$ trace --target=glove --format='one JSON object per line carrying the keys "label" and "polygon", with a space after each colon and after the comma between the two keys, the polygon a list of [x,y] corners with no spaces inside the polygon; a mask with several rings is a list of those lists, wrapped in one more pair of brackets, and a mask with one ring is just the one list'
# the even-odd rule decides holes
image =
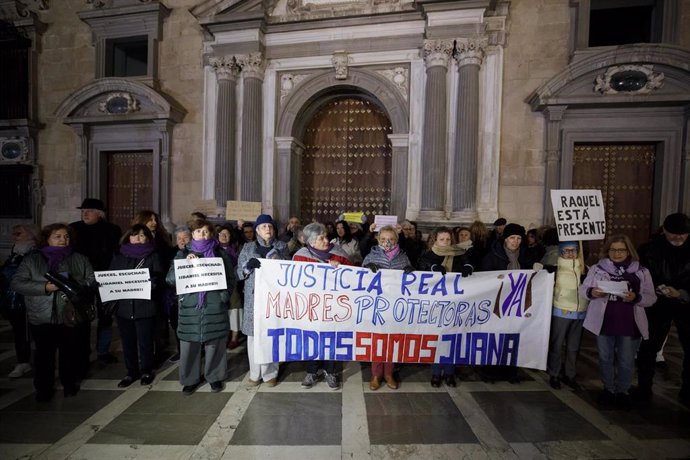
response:
{"label": "glove", "polygon": [[379,270],[378,269],[377,265],[373,263],[370,263],[365,265],[365,268],[367,268],[373,272],[374,273],[375,273]]}
{"label": "glove", "polygon": [[445,275],[447,272],[446,268],[443,265],[439,264],[433,264],[431,267],[431,271],[438,272],[439,272],[443,275]]}
{"label": "glove", "polygon": [[544,268],[543,264],[537,262],[533,264],[533,270],[537,272],[543,269]]}
{"label": "glove", "polygon": [[474,270],[473,266],[469,264],[465,264],[462,268],[461,273],[463,278],[464,277],[468,277],[472,275]]}
{"label": "glove", "polygon": [[246,269],[249,270],[257,269],[261,267],[261,265],[260,261],[256,258],[250,258],[246,265]]}
{"label": "glove", "polygon": [[403,270],[405,274],[407,274],[411,273],[415,270],[413,266],[409,265],[403,269]]}
{"label": "glove", "polygon": [[556,266],[554,265],[545,265],[545,267],[544,267],[548,273],[555,273],[556,271]]}

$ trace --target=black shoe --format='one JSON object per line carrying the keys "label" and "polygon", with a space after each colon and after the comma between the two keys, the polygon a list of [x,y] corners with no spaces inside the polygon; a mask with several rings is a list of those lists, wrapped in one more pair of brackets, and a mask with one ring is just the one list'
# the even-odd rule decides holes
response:
{"label": "black shoe", "polygon": [[99,362],[103,364],[110,364],[117,363],[118,361],[117,357],[110,353],[107,353],[103,354],[99,354],[98,357]]}
{"label": "black shoe", "polygon": [[431,382],[430,382],[432,387],[437,388],[441,386],[441,376],[439,375],[432,375]]}
{"label": "black shoe", "polygon": [[214,382],[210,383],[211,392],[216,393],[220,392],[224,389],[223,388],[224,385],[222,381],[216,381],[218,382]]}
{"label": "black shoe", "polygon": [[456,387],[456,381],[454,375],[445,375],[444,379],[445,381],[446,386],[452,387]]}
{"label": "black shoe", "polygon": [[76,396],[77,392],[78,393],[80,389],[80,387],[76,385],[75,386],[65,387],[63,390],[63,394],[65,398]]}
{"label": "black shoe", "polygon": [[134,381],[138,379],[137,377],[134,377],[127,375],[118,383],[118,387],[121,388],[126,388],[130,386]]}
{"label": "black shoe", "polygon": [[559,378],[557,377],[553,377],[552,375],[549,380],[549,384],[553,389],[557,389],[557,390],[561,389],[561,382]]}
{"label": "black shoe", "polygon": [[152,374],[143,374],[140,381],[141,385],[151,385],[155,378],[155,374],[151,373]]}
{"label": "black shoe", "polygon": [[638,386],[632,393],[631,397],[634,401],[644,403],[648,402],[652,399],[653,393],[651,387],[647,386]]}
{"label": "black shoe", "polygon": [[576,381],[574,377],[570,378],[566,376],[565,376],[561,379],[562,383],[563,383],[571,388],[576,391],[580,391],[582,390],[582,386]]}
{"label": "black shoe", "polygon": [[193,394],[198,388],[202,383],[202,380],[197,383],[192,385],[185,385],[182,390],[183,394],[188,396]]}
{"label": "black shoe", "polygon": [[178,362],[180,359],[180,355],[179,353],[175,353],[175,354],[171,356],[168,360],[169,362],[174,363]]}
{"label": "black shoe", "polygon": [[597,403],[599,407],[603,409],[610,408],[614,405],[616,397],[615,397],[614,393],[604,389],[597,399]]}
{"label": "black shoe", "polygon": [[615,407],[620,410],[625,411],[629,411],[631,408],[631,399],[629,394],[625,393],[617,393],[615,396]]}

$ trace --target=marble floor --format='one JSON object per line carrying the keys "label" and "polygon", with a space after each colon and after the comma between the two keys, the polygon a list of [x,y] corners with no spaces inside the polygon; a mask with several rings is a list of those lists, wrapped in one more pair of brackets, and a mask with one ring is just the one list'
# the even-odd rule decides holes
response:
{"label": "marble floor", "polygon": [[[165,362],[151,386],[135,384],[123,391],[116,384],[125,374],[121,353],[116,351],[120,362],[105,366],[94,361],[91,373],[76,397],[64,399],[59,391],[52,403],[35,403],[31,375],[11,381],[6,376],[15,364],[9,323],[0,322],[0,459],[178,459],[330,459],[591,458],[619,459],[638,458],[690,458],[690,410],[677,401],[682,353],[674,332],[666,345],[666,367],[657,374],[654,401],[645,405],[635,405],[631,411],[599,410],[595,401],[601,386],[597,376],[596,346],[592,337],[586,334],[578,366],[581,391],[551,389],[544,372],[520,369],[521,383],[513,384],[498,380],[491,383],[480,369],[458,368],[459,386],[434,388],[429,385],[429,367],[406,365],[397,368],[401,388],[369,391],[370,366],[365,363],[343,363],[338,368],[343,386],[334,392],[322,381],[309,390],[300,386],[305,371],[301,362],[282,366],[279,386],[246,387],[248,365],[243,345],[227,354],[229,371],[224,391],[213,394],[205,384],[192,396],[184,396],[177,380],[177,365]],[[116,337],[113,346],[117,351],[121,347]]]}

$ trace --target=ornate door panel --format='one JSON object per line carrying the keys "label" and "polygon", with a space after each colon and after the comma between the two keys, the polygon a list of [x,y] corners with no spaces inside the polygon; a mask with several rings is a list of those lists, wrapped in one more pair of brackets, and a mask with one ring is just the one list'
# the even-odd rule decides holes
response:
{"label": "ornate door panel", "polygon": [[152,152],[123,152],[108,154],[108,201],[107,205],[108,211],[108,220],[120,226],[124,231],[131,226],[131,220],[138,211],[146,209],[152,209],[152,197],[153,193],[152,182],[152,156]]}
{"label": "ornate door panel", "polygon": [[304,141],[306,147],[302,162],[301,191],[301,217],[303,222],[320,221],[318,222],[335,221],[342,212],[362,211],[368,216],[379,214],[389,214],[390,204],[392,150],[387,136],[392,132],[391,124],[386,114],[374,104],[363,98],[345,97],[330,101],[317,112],[307,128]]}
{"label": "ornate door panel", "polygon": [[[628,235],[636,247],[648,239],[652,230],[651,221],[653,201],[654,167],[656,146],[652,144],[581,144],[575,146],[573,161],[573,189],[601,189],[606,213],[607,236],[618,233],[622,233]],[[604,241],[590,241],[588,243],[589,253],[588,262],[596,261]]]}

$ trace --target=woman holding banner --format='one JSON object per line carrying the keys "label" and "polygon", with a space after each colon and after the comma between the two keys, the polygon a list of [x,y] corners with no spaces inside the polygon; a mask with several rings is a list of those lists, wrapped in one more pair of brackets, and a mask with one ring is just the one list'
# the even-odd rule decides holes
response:
{"label": "woman holding banner", "polygon": [[[318,223],[311,223],[304,228],[305,246],[298,251],[293,257],[293,261],[316,263],[324,263],[329,264],[334,267],[341,265],[352,265],[352,261],[344,250],[333,242],[329,243],[326,227],[322,224]],[[302,383],[302,387],[306,388],[310,388],[318,381],[318,370],[320,366],[324,369],[326,382],[331,389],[335,389],[339,388],[339,384],[335,371],[335,361],[322,361],[314,360],[306,362],[306,375]]]}
{"label": "woman holding banner", "polygon": [[[407,273],[411,273],[414,269],[411,264],[405,252],[401,250],[398,244],[398,233],[394,227],[390,226],[385,226],[380,229],[377,239],[378,241],[378,246],[373,247],[370,253],[363,259],[363,267],[369,268],[373,272],[383,269],[403,270]],[[387,386],[391,389],[398,389],[398,383],[393,375],[394,369],[394,363],[390,362],[372,362],[372,378],[369,385],[371,390],[376,390],[380,387],[382,379],[386,381]]]}
{"label": "woman holding banner", "polygon": [[121,299],[104,303],[104,307],[115,315],[120,333],[127,375],[118,383],[118,387],[125,388],[140,378],[142,385],[150,385],[154,379],[154,344],[156,317],[159,309],[165,271],[155,247],[153,234],[145,224],[135,224],[121,237],[119,253],[115,253],[108,270],[127,270],[148,269],[151,282],[151,295],[149,299]]}
{"label": "woman holding banner", "polygon": [[[446,227],[439,227],[434,230],[430,236],[430,241],[432,241],[432,247],[420,256],[417,266],[419,270],[428,271],[436,271],[444,274],[447,272],[461,272],[463,277],[470,276],[474,269],[470,262],[470,254],[466,248],[453,244],[453,235],[451,229]],[[432,368],[431,387],[440,387],[443,375],[446,385],[450,387],[456,387],[455,372],[455,366],[452,364],[432,364]]]}
{"label": "woman holding banner", "polygon": [[261,267],[260,258],[290,260],[286,243],[276,239],[276,229],[272,217],[266,214],[262,214],[257,217],[254,228],[256,236],[254,240],[246,242],[243,247],[238,259],[237,274],[239,280],[245,280],[244,293],[244,314],[242,324],[242,331],[247,337],[247,348],[250,371],[247,385],[252,386],[258,386],[262,381],[271,387],[276,385],[279,367],[278,363],[259,364],[254,361],[254,294],[255,270]]}
{"label": "woman holding banner", "polygon": [[580,293],[588,298],[590,302],[583,326],[596,335],[599,355],[599,369],[604,388],[597,401],[600,407],[607,408],[615,404],[619,409],[630,410],[630,397],[628,392],[631,385],[634,372],[634,360],[641,338],[648,339],[648,322],[644,308],[651,306],[657,301],[651,276],[648,270],[640,266],[638,254],[627,235],[618,234],[609,237],[602,249],[599,262],[589,272],[580,289]]}
{"label": "woman holding banner", "polygon": [[70,227],[61,223],[45,226],[41,231],[38,252],[27,255],[19,266],[11,284],[11,289],[24,296],[31,335],[36,345],[34,363],[34,384],[37,402],[46,402],[51,400],[54,392],[55,368],[55,356],[59,349],[59,374],[65,397],[75,396],[79,390],[77,379],[77,360],[74,358],[82,352],[78,347],[78,336],[76,326],[65,313],[67,298],[59,292],[59,287],[45,278],[47,272],[59,273],[84,286],[92,284],[95,280],[91,264],[85,256],[74,252],[71,243]]}
{"label": "woman holding banner", "polygon": [[[228,308],[231,294],[236,284],[232,262],[226,252],[220,248],[218,242],[214,237],[214,227],[210,222],[203,220],[190,221],[192,240],[186,247],[178,252],[175,259],[222,258],[227,288],[196,292],[179,295],[179,315],[177,335],[180,341],[179,377],[185,395],[192,395],[202,383],[204,379],[210,383],[212,393],[222,391],[227,369],[227,363],[225,355],[227,337],[229,329]],[[173,262],[167,276],[167,281],[171,286],[176,284],[175,266]],[[201,377],[201,354],[203,346],[205,354],[204,378]]]}

